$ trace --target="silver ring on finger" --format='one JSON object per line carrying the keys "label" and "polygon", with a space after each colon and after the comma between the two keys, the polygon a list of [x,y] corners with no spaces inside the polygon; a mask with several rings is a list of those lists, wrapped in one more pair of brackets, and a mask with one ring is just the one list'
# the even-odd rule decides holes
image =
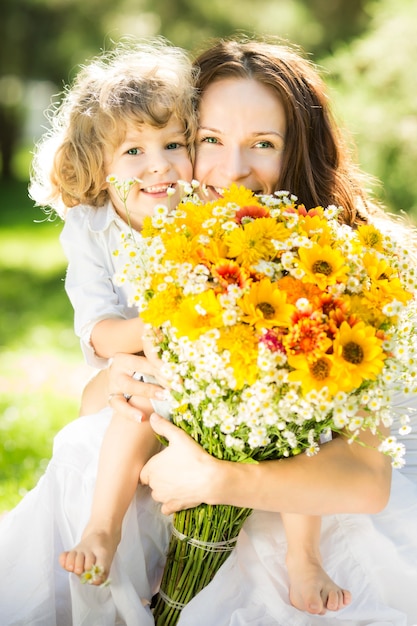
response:
{"label": "silver ring on finger", "polygon": [[132,375],[132,378],[140,382],[144,382],[144,378],[142,374],[138,372],[134,371]]}

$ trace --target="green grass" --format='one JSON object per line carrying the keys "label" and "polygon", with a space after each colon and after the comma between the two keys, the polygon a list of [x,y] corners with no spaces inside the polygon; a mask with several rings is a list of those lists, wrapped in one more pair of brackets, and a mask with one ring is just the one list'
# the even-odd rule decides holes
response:
{"label": "green grass", "polygon": [[77,416],[80,394],[89,372],[83,361],[78,341],[73,332],[73,312],[64,290],[65,260],[58,239],[62,225],[60,221],[47,221],[41,210],[34,207],[27,194],[27,182],[0,183],[1,212],[0,218],[0,513],[13,507],[21,498],[24,493],[36,484],[51,454],[53,437],[60,428]]}

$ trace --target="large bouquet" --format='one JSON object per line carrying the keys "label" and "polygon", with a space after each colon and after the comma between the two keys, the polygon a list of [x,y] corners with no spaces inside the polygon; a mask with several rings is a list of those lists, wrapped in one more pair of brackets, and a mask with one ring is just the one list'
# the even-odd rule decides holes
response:
{"label": "large bouquet", "polygon": [[[390,399],[396,388],[414,388],[417,373],[413,323],[416,304],[412,296],[416,286],[416,277],[406,250],[397,248],[392,240],[370,224],[355,230],[338,222],[338,207],[314,208],[308,211],[285,191],[269,196],[257,196],[243,187],[233,186],[220,200],[204,203],[192,194],[173,211],[159,205],[152,218],[146,218],[141,236],[126,237],[118,253],[127,253],[129,260],[117,279],[132,289],[131,302],[137,305],[141,318],[157,331],[160,357],[164,362],[165,375],[172,381],[171,396],[172,420],[216,458],[251,463],[301,454],[315,455],[332,430],[344,434],[353,442],[365,428],[379,434],[381,426],[391,425]],[[184,605],[209,582],[232,549],[239,531],[250,510],[226,506],[203,505],[177,513],[155,617],[157,626],[175,624]],[[404,447],[395,436],[381,437],[380,451],[391,456],[394,467],[403,465]],[[401,433],[409,431],[408,416],[402,417]]]}

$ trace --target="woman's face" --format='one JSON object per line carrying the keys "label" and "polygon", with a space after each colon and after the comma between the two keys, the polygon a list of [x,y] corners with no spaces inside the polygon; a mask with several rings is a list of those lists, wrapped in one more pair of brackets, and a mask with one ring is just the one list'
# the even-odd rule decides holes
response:
{"label": "woman's face", "polygon": [[286,119],[283,105],[273,89],[252,79],[226,78],[215,82],[208,86],[201,99],[199,113],[199,126],[196,144],[196,156],[194,176],[200,183],[206,185],[209,199],[215,199],[222,195],[222,189],[229,187],[233,183],[243,185],[257,193],[271,194],[277,189],[281,167],[285,141]]}

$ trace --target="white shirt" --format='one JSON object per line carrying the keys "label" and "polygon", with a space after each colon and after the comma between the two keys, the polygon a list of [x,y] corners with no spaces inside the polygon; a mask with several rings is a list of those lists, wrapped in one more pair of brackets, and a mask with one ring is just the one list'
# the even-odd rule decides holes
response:
{"label": "white shirt", "polygon": [[[126,288],[114,284],[114,275],[125,265],[125,259],[113,254],[116,249],[120,249],[120,237],[122,232],[129,234],[130,228],[118,215],[110,201],[105,206],[97,208],[85,205],[78,205],[67,212],[65,224],[60,236],[60,241],[68,261],[65,283],[65,288],[74,309],[74,327],[76,335],[80,338],[81,348],[88,364],[96,368],[105,368],[109,360],[97,356],[90,342],[92,330],[96,323],[102,320],[111,318],[128,319],[138,316],[137,307],[128,307],[128,297]],[[135,237],[140,235],[134,230]]]}

